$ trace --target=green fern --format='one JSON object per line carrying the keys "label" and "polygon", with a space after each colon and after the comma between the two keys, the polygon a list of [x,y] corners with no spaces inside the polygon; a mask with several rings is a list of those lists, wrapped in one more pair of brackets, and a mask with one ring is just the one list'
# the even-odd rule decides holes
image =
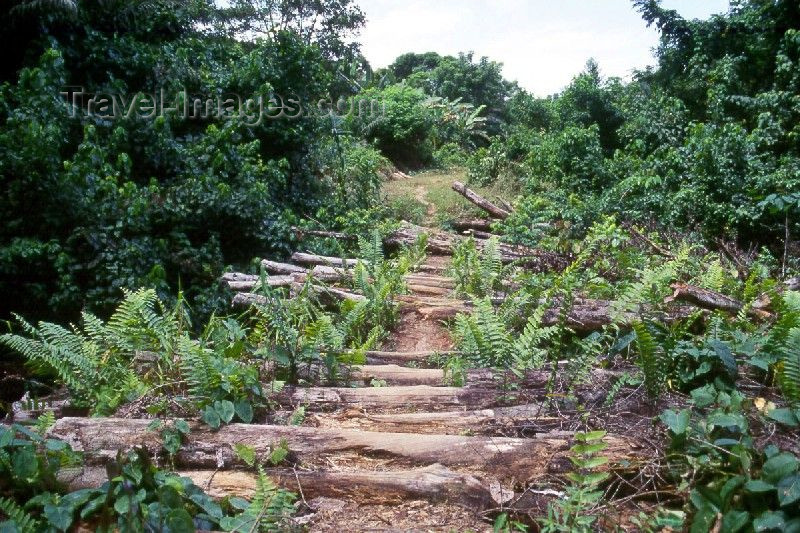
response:
{"label": "green fern", "polygon": [[783,394],[787,401],[794,405],[800,404],[800,327],[794,327],[789,332],[787,340],[784,346],[784,350],[778,374],[778,378]]}
{"label": "green fern", "polygon": [[259,464],[255,493],[247,509],[239,515],[232,518],[226,517],[219,524],[227,531],[238,533],[253,533],[257,532],[272,533],[286,531],[288,524],[288,520],[295,511],[293,504],[296,496],[291,492],[278,488],[265,473],[263,469]]}
{"label": "green fern", "polygon": [[653,334],[645,323],[641,322],[635,322],[632,327],[636,334],[636,344],[638,349],[639,357],[637,362],[644,375],[644,385],[648,395],[652,398],[657,398],[664,388],[666,377],[666,371],[664,363],[665,357]]}
{"label": "green fern", "polygon": [[5,531],[16,531],[20,533],[34,533],[39,530],[39,523],[19,505],[11,499],[0,497],[0,514],[4,515],[5,520],[0,523],[0,530]]}

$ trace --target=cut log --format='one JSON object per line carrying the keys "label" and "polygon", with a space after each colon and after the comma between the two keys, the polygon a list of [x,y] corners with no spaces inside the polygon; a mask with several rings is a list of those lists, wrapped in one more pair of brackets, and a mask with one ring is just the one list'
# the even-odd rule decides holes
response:
{"label": "cut log", "polygon": [[307,272],[306,268],[286,263],[275,262],[264,258],[261,262],[262,267],[268,272],[272,274],[290,275],[296,273]]}
{"label": "cut log", "polygon": [[462,220],[457,220],[450,222],[450,226],[456,231],[475,230],[487,232],[491,231],[491,225],[493,221],[484,219],[464,219]]}
{"label": "cut log", "polygon": [[221,276],[221,281],[226,282],[258,281],[260,277],[259,275],[239,273],[240,272],[231,272],[225,273]]}
{"label": "cut log", "polygon": [[404,367],[393,364],[385,365],[366,365],[355,367],[351,373],[351,377],[369,385],[372,380],[382,380],[391,385],[418,385],[439,386],[443,385],[444,375],[444,371],[440,369],[430,369],[412,368]]}
{"label": "cut log", "polygon": [[[685,301],[703,309],[714,310],[720,310],[730,314],[735,315],[744,308],[744,304],[740,301],[715,291],[683,283],[674,283],[669,286],[674,290],[673,296],[666,297],[665,302],[680,301]],[[772,313],[756,307],[753,307],[747,310],[748,315],[761,319],[767,319],[772,317]]]}
{"label": "cut log", "polygon": [[[258,457],[267,457],[275,444],[285,439],[292,461],[304,467],[328,463],[330,457],[353,455],[381,459],[393,465],[424,466],[439,464],[450,467],[469,467],[470,471],[489,473],[522,482],[551,473],[563,472],[570,469],[566,456],[570,441],[564,438],[530,439],[495,437],[370,432],[307,427],[263,425],[229,424],[214,432],[199,424],[192,423],[191,431],[174,459],[178,468],[229,470],[246,466],[233,450],[236,443],[253,447]],[[118,451],[140,447],[157,454],[163,449],[159,433],[146,430],[152,420],[108,418],[64,418],[57,421],[48,432],[48,437],[64,440],[75,450],[84,453],[85,464],[104,464],[115,459]],[[613,460],[632,455],[633,443],[623,438],[607,437],[608,449],[603,453]]]}
{"label": "cut log", "polygon": [[[260,279],[257,275],[255,280],[227,281],[227,284],[229,288],[235,291],[251,291],[260,285]],[[290,286],[293,282],[293,277],[289,275],[280,275],[276,276],[269,276],[265,279],[269,287],[283,287]]]}
{"label": "cut log", "polygon": [[446,356],[455,354],[457,352],[447,351],[438,352],[434,351],[404,352],[389,351],[367,351],[366,355],[368,363],[372,365],[385,364],[393,364],[402,365],[410,363],[423,363],[429,358],[435,356]]}
{"label": "cut log", "polygon": [[487,240],[498,236],[490,233],[478,230],[466,230],[462,232],[465,236],[471,236],[476,239]]}
{"label": "cut log", "polygon": [[299,228],[293,225],[292,230],[297,238],[301,239],[305,236],[311,236],[327,238],[331,238],[339,240],[355,240],[358,238],[354,235],[340,232],[319,230],[314,230]]}
{"label": "cut log", "polygon": [[[434,464],[427,467],[395,471],[313,471],[270,468],[265,470],[266,475],[281,488],[302,494],[308,500],[320,497],[355,500],[361,504],[393,505],[410,500],[423,500],[435,503],[441,502],[456,503],[470,507],[485,508],[493,507],[499,503],[492,498],[488,487],[471,475],[457,473],[439,464]],[[253,473],[242,471],[185,470],[176,472],[181,476],[187,477],[213,498],[240,497],[250,499],[255,494],[257,476]],[[108,479],[106,469],[97,466],[65,472],[60,479],[73,491],[86,488],[97,488]]]}
{"label": "cut log", "polygon": [[420,409],[441,410],[460,406],[470,409],[476,409],[492,407],[497,403],[498,395],[495,388],[481,387],[448,387],[418,385],[406,386],[352,388],[344,387],[287,387],[273,398],[281,405],[291,406],[304,405],[310,410],[330,410],[339,407],[356,405],[365,408],[416,410]]}
{"label": "cut log", "polygon": [[[420,235],[427,234],[427,252],[436,255],[452,255],[455,247],[466,238],[456,234],[430,229],[404,222],[399,229],[388,235],[384,240],[384,244],[391,246],[413,246]],[[536,271],[563,270],[569,263],[568,258],[556,253],[522,246],[503,243],[498,243],[497,249],[503,263],[510,263],[515,262]],[[475,245],[481,250],[486,245],[486,241],[478,240]]]}
{"label": "cut log", "polygon": [[[347,300],[357,302],[363,301],[367,298],[362,295],[352,293],[336,288],[317,285],[312,285],[311,290],[322,300],[328,300],[320,302],[326,305],[334,305],[343,300]],[[267,298],[264,296],[246,292],[240,292],[233,296],[232,307],[245,308],[253,306],[262,306],[267,304]],[[290,286],[293,294],[297,294],[305,286],[302,283],[292,282]]]}
{"label": "cut log", "polygon": [[423,294],[427,295],[436,296],[445,296],[450,294],[451,290],[446,288],[437,287],[425,285],[412,284],[408,284],[408,290],[413,293]]}
{"label": "cut log", "polygon": [[420,274],[415,273],[411,274],[407,274],[404,278],[407,283],[417,285],[421,285],[451,289],[455,288],[456,283],[453,278],[429,274]]}
{"label": "cut log", "polygon": [[[309,419],[319,427],[329,427],[361,429],[368,431],[385,431],[420,434],[441,434],[462,435],[468,433],[476,435],[495,435],[504,430],[515,433],[521,428],[535,424],[536,427],[557,428],[563,421],[563,416],[559,416],[549,407],[547,401],[517,406],[478,410],[464,410],[435,412],[371,414],[350,410],[343,413],[325,414],[315,414]],[[541,433],[531,432],[534,437],[546,438],[554,436],[543,429]]]}
{"label": "cut log", "polygon": [[502,208],[494,204],[476,193],[461,182],[455,181],[452,186],[452,189],[460,194],[470,202],[484,210],[491,216],[502,220],[506,218],[510,215],[510,211]]}
{"label": "cut log", "polygon": [[291,257],[294,262],[313,265],[319,265],[339,267],[347,266],[348,267],[353,267],[360,261],[356,259],[344,259],[335,257],[323,256],[314,254],[295,252]]}

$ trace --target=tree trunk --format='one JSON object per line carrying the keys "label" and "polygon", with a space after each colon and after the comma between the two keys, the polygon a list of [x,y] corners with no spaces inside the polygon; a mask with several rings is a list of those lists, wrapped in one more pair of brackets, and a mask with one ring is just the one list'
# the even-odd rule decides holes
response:
{"label": "tree trunk", "polygon": [[[721,310],[734,315],[743,309],[744,304],[740,301],[715,291],[683,283],[674,283],[669,286],[674,290],[673,295],[665,299],[666,302],[679,301],[685,301],[703,309],[714,310]],[[753,307],[747,311],[750,316],[761,319],[767,319],[773,316],[772,314],[760,308]]]}
{"label": "tree trunk", "polygon": [[[233,450],[236,443],[253,447],[258,457],[267,457],[275,445],[285,439],[292,462],[305,467],[329,464],[329,458],[357,456],[383,461],[394,466],[429,466],[437,463],[449,467],[466,467],[475,472],[491,473],[524,483],[554,472],[563,472],[570,469],[566,456],[570,440],[563,438],[524,439],[520,438],[371,432],[351,430],[288,426],[233,424],[225,425],[215,432],[193,422],[191,432],[175,458],[176,467],[187,469],[211,469],[230,470],[246,466]],[[151,420],[102,418],[62,418],[48,432],[48,437],[64,440],[75,450],[83,453],[86,464],[104,464],[116,457],[118,451],[142,447],[153,453],[160,453],[162,445],[159,433],[146,430]],[[633,443],[622,438],[608,437],[609,448],[603,454],[613,459],[630,454]]]}
{"label": "tree trunk", "polygon": [[[439,464],[434,464],[427,467],[393,471],[321,471],[293,470],[285,468],[270,468],[265,470],[266,475],[280,487],[302,495],[308,501],[321,497],[353,500],[363,504],[393,505],[412,500],[455,503],[480,509],[493,507],[500,503],[493,498],[488,487],[471,475],[457,473]],[[181,476],[190,478],[197,486],[201,487],[212,497],[219,499],[230,497],[252,498],[256,489],[257,474],[244,471],[182,470],[177,472]],[[62,477],[62,481],[73,491],[85,488],[97,488],[108,479],[105,467],[89,467]]]}
{"label": "tree trunk", "polygon": [[496,205],[479,195],[459,181],[455,181],[452,186],[452,189],[460,194],[469,201],[487,212],[491,216],[502,220],[506,218],[510,215],[511,212]]}
{"label": "tree trunk", "polygon": [[322,265],[332,267],[343,267],[341,266],[353,267],[360,261],[356,259],[345,259],[334,257],[330,257],[307,253],[295,252],[291,257],[292,261],[298,263],[314,265]]}

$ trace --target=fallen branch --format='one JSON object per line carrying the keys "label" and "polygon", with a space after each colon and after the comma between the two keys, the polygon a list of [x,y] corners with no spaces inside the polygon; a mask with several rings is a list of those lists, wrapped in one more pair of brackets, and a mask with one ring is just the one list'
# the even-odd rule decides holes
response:
{"label": "fallen branch", "polygon": [[456,181],[452,184],[452,189],[460,194],[470,202],[484,210],[492,216],[502,220],[506,218],[510,215],[510,211],[502,208],[494,204],[467,187],[462,182]]}
{"label": "fallen branch", "polygon": [[[720,310],[728,313],[734,315],[741,311],[744,307],[743,302],[715,291],[683,283],[674,283],[669,286],[674,290],[674,294],[666,298],[664,302],[680,301],[684,301],[701,308],[711,310]],[[761,319],[767,319],[773,316],[772,314],[762,309],[752,307],[746,311],[751,316]]]}

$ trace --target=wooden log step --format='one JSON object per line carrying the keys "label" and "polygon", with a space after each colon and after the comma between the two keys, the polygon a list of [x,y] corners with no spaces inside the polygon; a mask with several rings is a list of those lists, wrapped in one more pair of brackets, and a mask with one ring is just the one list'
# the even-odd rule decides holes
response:
{"label": "wooden log step", "polygon": [[442,356],[448,356],[457,353],[453,351],[425,351],[409,352],[387,351],[368,351],[366,354],[367,360],[370,365],[390,364],[405,365],[409,363],[418,363],[422,364],[426,363],[427,359],[437,355]]}
{"label": "wooden log step", "polygon": [[358,429],[366,431],[383,431],[422,434],[481,435],[516,434],[521,428],[531,426],[544,428],[541,433],[527,432],[541,438],[548,438],[555,435],[551,432],[565,419],[552,410],[546,401],[509,407],[502,407],[490,409],[435,412],[370,414],[352,409],[339,413],[322,413],[309,416],[305,421],[319,427],[328,427]]}
{"label": "wooden log step", "polygon": [[[178,468],[231,470],[245,466],[233,450],[236,443],[254,447],[257,457],[267,457],[276,443],[285,440],[293,463],[303,466],[330,464],[329,460],[338,457],[353,457],[381,459],[393,469],[438,464],[453,468],[462,467],[476,473],[489,473],[493,476],[525,482],[550,473],[562,473],[570,468],[566,455],[571,439],[561,437],[536,439],[448,435],[430,435],[287,426],[235,424],[223,425],[216,433],[201,424],[191,423],[191,432],[174,458]],[[161,436],[156,432],[146,430],[152,420],[108,418],[64,418],[57,421],[48,432],[48,437],[64,440],[75,450],[83,453],[86,464],[104,464],[115,459],[118,451],[140,447],[157,454],[162,450]],[[629,458],[634,455],[635,442],[621,437],[607,437],[608,449],[603,453],[612,459]]]}
{"label": "wooden log step", "polygon": [[[495,500],[488,486],[473,476],[455,472],[439,464],[434,464],[426,467],[393,471],[312,471],[281,468],[269,468],[264,471],[277,486],[304,496],[308,500],[320,497],[354,500],[360,504],[389,505],[411,500],[423,500],[433,503],[455,503],[469,507],[483,509],[493,507],[503,502]],[[239,470],[224,471],[210,470],[178,470],[178,474],[190,479],[212,497],[219,499],[230,497],[251,498],[255,493],[257,477],[255,473]],[[72,490],[100,487],[107,479],[106,468],[94,466],[63,473],[61,480]]]}
{"label": "wooden log step", "polygon": [[282,405],[305,405],[308,411],[330,410],[343,407],[359,406],[365,408],[387,410],[418,410],[422,409],[437,410],[459,407],[470,409],[476,409],[494,406],[499,396],[495,388],[481,387],[452,387],[420,385],[404,386],[350,388],[344,387],[288,387],[274,398]]}
{"label": "wooden log step", "polygon": [[356,367],[352,370],[351,377],[360,381],[367,385],[373,380],[383,380],[389,385],[418,385],[439,386],[443,385],[444,375],[444,371],[440,369],[433,369],[411,368],[400,366],[393,364],[385,365],[365,365]]}

